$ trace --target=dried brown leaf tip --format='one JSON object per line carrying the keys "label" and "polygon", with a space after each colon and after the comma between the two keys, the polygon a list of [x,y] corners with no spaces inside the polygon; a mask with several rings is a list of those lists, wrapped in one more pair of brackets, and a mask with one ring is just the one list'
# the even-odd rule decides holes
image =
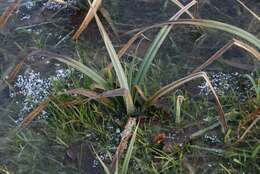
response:
{"label": "dried brown leaf tip", "polygon": [[76,39],[77,40],[82,32],[87,28],[90,22],[91,22],[100,6],[102,2],[102,0],[94,0],[92,4],[91,3],[90,8],[86,16],[80,26],[76,32],[73,37],[73,39]]}

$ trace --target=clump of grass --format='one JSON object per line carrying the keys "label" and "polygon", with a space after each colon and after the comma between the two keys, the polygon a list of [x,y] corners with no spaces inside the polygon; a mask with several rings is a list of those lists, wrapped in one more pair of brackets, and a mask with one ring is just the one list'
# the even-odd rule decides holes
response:
{"label": "clump of grass", "polygon": [[[95,18],[110,59],[115,72],[108,68],[105,75],[95,71],[77,60],[45,51],[36,51],[31,54],[41,54],[64,63],[82,73],[86,76],[85,79],[91,80],[91,84],[84,89],[80,86],[65,90],[59,89],[51,96],[49,100],[41,104],[26,117],[22,123],[22,127],[27,126],[46,106],[50,115],[46,120],[54,133],[56,137],[52,137],[56,143],[66,146],[72,142],[75,137],[79,139],[89,138],[88,135],[97,141],[105,147],[117,144],[117,148],[114,147],[112,151],[115,155],[111,159],[111,166],[108,167],[103,161],[99,159],[106,173],[134,173],[140,171],[144,173],[171,173],[176,171],[183,173],[187,171],[194,172],[195,168],[190,165],[189,161],[194,161],[198,163],[200,156],[196,159],[196,149],[216,154],[221,157],[207,157],[211,160],[218,159],[232,163],[230,169],[224,164],[220,162],[213,171],[226,171],[230,172],[237,171],[235,166],[239,165],[243,169],[247,167],[243,166],[248,163],[253,159],[259,159],[258,153],[259,146],[244,150],[243,146],[228,145],[228,137],[232,137],[231,142],[235,142],[233,132],[228,130],[233,130],[238,120],[227,119],[227,115],[235,116],[234,112],[230,111],[225,114],[221,102],[211,83],[209,78],[205,72],[199,72],[193,73],[169,84],[161,88],[151,96],[147,95],[147,92],[143,92],[141,87],[146,88],[145,83],[148,71],[152,67],[152,63],[173,26],[177,24],[197,26],[218,29],[235,35],[249,42],[252,46],[236,40],[227,46],[221,53],[223,54],[233,44],[237,45],[253,54],[258,60],[259,56],[260,41],[253,35],[239,28],[223,23],[215,21],[198,19],[186,20],[178,20],[180,16],[198,2],[193,1],[184,7],[170,19],[171,21],[151,26],[142,30],[135,35],[117,54],[107,32],[96,13],[101,1],[93,1],[89,11],[82,25],[74,37],[77,38],[91,20]],[[214,96],[216,102],[219,122],[215,118],[211,118],[210,126],[201,128],[200,120],[196,120],[185,106],[186,99],[183,104],[182,111],[191,117],[195,123],[186,127],[180,126],[180,100],[177,101],[176,112],[176,122],[180,130],[176,130],[176,136],[171,136],[176,125],[168,116],[169,112],[163,107],[158,109],[157,104],[163,98],[167,98],[166,94],[173,92],[180,86],[197,78],[203,78],[209,86]],[[136,71],[134,65],[128,69],[124,68],[124,64],[119,59],[133,43],[139,35],[150,29],[157,27],[162,27],[149,47],[144,57],[144,59],[139,69]],[[220,125],[226,138],[222,134],[221,138],[227,141],[220,140],[219,145],[222,149],[215,147],[208,147],[208,143],[202,143],[202,145],[194,145],[192,141],[195,141],[214,129]],[[114,127],[118,127],[122,129],[121,140],[111,143],[109,140],[112,133],[106,130],[108,125]],[[156,134],[159,132],[164,132],[168,134],[158,143],[150,141],[151,134]],[[209,100],[205,100],[206,103],[193,102],[195,112],[201,112],[201,107],[208,104]],[[239,106],[232,108],[235,110],[243,111],[247,106]],[[23,138],[23,142],[27,143],[34,148],[24,137],[18,135],[18,139]],[[257,105],[247,102],[245,105],[252,107],[258,107]],[[132,131],[138,120],[141,126],[137,126],[133,134]],[[131,80],[127,79],[128,75],[126,72],[131,72]],[[215,116],[216,114],[211,106],[210,113]],[[228,125],[226,120],[231,120],[230,129],[228,129]],[[122,154],[128,145],[128,149],[126,155]],[[200,70],[210,64],[208,63],[199,68]],[[121,157],[125,157],[121,168]],[[235,101],[230,100],[227,104],[231,104]],[[213,59],[220,57],[219,53]],[[256,169],[260,167],[254,163]],[[225,143],[229,146],[225,149]],[[199,151],[199,155],[205,155]],[[239,113],[238,119],[242,117]],[[131,138],[129,145],[127,141]],[[141,97],[137,95],[136,90],[138,93]],[[232,157],[233,161],[228,158]],[[212,59],[208,62],[212,63]]]}

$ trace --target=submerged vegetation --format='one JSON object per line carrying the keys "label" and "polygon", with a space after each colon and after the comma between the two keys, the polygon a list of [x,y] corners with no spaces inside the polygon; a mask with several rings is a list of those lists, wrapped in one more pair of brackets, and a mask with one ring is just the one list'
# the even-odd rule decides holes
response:
{"label": "submerged vegetation", "polygon": [[[18,39],[14,43],[24,57],[10,70],[1,72],[0,89],[9,89],[16,98],[19,93],[19,85],[15,85],[18,74],[27,73],[31,68],[53,70],[57,66],[70,72],[60,78],[53,78],[39,101],[31,104],[27,115],[12,116],[3,126],[0,139],[0,172],[6,173],[156,173],[258,173],[260,169],[259,163],[260,157],[259,133],[260,107],[260,76],[259,61],[260,57],[259,16],[239,0],[233,2],[240,6],[254,23],[255,27],[254,31],[216,20],[200,18],[200,6],[214,5],[210,0],[203,2],[192,0],[186,3],[176,0],[157,1],[149,0],[133,0],[137,3],[151,7],[160,5],[160,13],[163,18],[153,23],[134,24],[130,16],[129,23],[121,23],[125,20],[120,14],[120,4],[128,3],[114,0],[72,1],[55,0],[46,2],[34,1],[30,3],[43,3],[50,13],[51,21],[16,27],[10,36]],[[47,30],[39,31],[43,36],[33,35],[28,44],[21,44],[18,38],[23,40],[31,34],[27,29],[49,24],[66,34],[53,44],[47,37],[55,37],[55,33],[46,36]],[[12,24],[15,10],[21,10],[25,2],[15,1],[5,8],[0,19],[2,30]],[[223,74],[224,80],[219,77],[222,72],[241,74],[234,79]],[[73,27],[68,29],[65,22],[57,20],[69,17]],[[18,106],[11,102],[7,109],[11,110]],[[224,55],[240,59],[239,61],[229,60]],[[35,84],[38,89],[43,82],[38,79]],[[31,95],[27,95],[26,103],[34,99]],[[56,4],[48,9],[48,3]],[[2,47],[1,54],[6,55]],[[26,90],[31,94],[33,90]]]}

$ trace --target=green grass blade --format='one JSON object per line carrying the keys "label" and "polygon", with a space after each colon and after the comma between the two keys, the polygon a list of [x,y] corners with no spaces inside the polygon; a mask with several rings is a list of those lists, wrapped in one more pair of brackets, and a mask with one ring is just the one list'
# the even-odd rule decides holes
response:
{"label": "green grass blade", "polygon": [[[117,54],[107,33],[104,28],[98,16],[96,15],[95,14],[95,18],[100,31],[102,37],[105,43],[109,56],[111,60],[120,84],[120,87],[125,89],[129,91],[129,87],[125,73],[123,68],[120,62]],[[133,112],[135,108],[134,107],[132,99],[130,92],[129,92],[127,96],[124,97],[126,104],[127,111],[129,114]]]}
{"label": "green grass blade", "polygon": [[102,160],[96,152],[93,147],[92,145],[92,147],[93,151],[101,164],[103,168],[105,173],[107,174],[111,174],[107,166]]}
{"label": "green grass blade", "polygon": [[210,20],[195,19],[193,20],[181,20],[180,19],[179,24],[184,24],[201,26],[203,27],[216,29],[224,31],[239,37],[247,41],[253,45],[257,48],[260,49],[260,40],[256,37],[250,33],[242,29],[232,25],[216,21]]}
{"label": "green grass blade", "polygon": [[[139,30],[140,31],[131,38],[126,45],[128,47],[124,48],[123,52],[127,51],[128,48],[129,50],[129,45],[134,42],[135,39],[143,33],[149,30],[154,28],[158,28],[163,26],[167,26],[172,24],[179,25],[191,25],[209,28],[216,29],[227,32],[227,33],[232,34],[238,37],[243,39],[249,43],[256,48],[260,49],[260,40],[256,37],[250,33],[242,29],[232,25],[212,20],[196,19],[182,19],[184,20],[179,20],[166,22],[153,25]],[[158,35],[157,35],[155,39],[148,50],[145,56],[144,61],[139,72],[138,73],[136,78],[134,82],[137,84],[141,83],[150,66],[151,62],[152,62],[154,57],[158,51],[159,47],[161,43],[160,43],[164,38],[164,34],[162,33],[167,33],[165,28],[162,28]]]}
{"label": "green grass blade", "polygon": [[97,83],[98,85],[104,89],[107,89],[108,85],[108,83],[96,72],[82,63],[78,61],[68,57],[54,53],[48,51],[40,50],[36,50],[38,51],[34,51],[28,56],[38,55],[42,55],[48,57],[48,58],[58,60],[58,61],[63,63],[79,71],[87,76]]}
{"label": "green grass blade", "polygon": [[260,145],[259,143],[253,151],[251,156],[254,160],[256,158],[258,153],[259,153],[260,149]]}
{"label": "green grass blade", "polygon": [[68,66],[72,67],[77,70],[81,72],[90,78],[94,81],[104,89],[107,89],[108,85],[107,83],[99,74],[82,63],[73,59],[68,59],[70,58],[64,59],[65,58],[53,57],[57,60],[68,65]]}
{"label": "green grass blade", "polygon": [[115,170],[114,174],[119,174],[119,166],[118,161],[117,159],[116,164]]}
{"label": "green grass blade", "polygon": [[137,124],[137,125],[131,139],[126,155],[125,159],[124,160],[121,173],[123,174],[127,174],[127,173],[129,166],[130,159],[133,151],[134,145],[136,138],[138,128],[139,124]]}
{"label": "green grass blade", "polygon": [[180,19],[182,20],[170,21],[161,23],[150,26],[139,30],[139,32],[133,37],[137,37],[137,35],[141,35],[144,32],[154,28],[159,28],[163,26],[172,24],[177,25],[191,25],[209,28],[220,30],[236,36],[243,39],[254,46],[260,50],[260,41],[257,37],[250,33],[242,29],[232,25],[217,21],[212,20],[200,19]]}
{"label": "green grass blade", "polygon": [[260,49],[260,40],[256,37],[250,33],[242,29],[232,25],[216,21],[212,20],[198,19],[181,19],[183,20],[170,21],[156,24],[146,27],[133,30],[134,31],[138,31],[125,45],[121,50],[120,53],[120,55],[124,54],[130,47],[135,40],[141,35],[145,32],[151,29],[158,28],[162,28],[160,27],[171,25],[169,24],[180,25],[190,25],[199,26],[203,27],[216,29],[227,32],[227,33],[232,34],[238,37],[243,39],[249,43],[256,48]]}
{"label": "green grass blade", "polygon": [[142,82],[144,78],[144,77],[152,63],[152,62],[156,55],[158,51],[168,34],[171,29],[172,28],[164,27],[166,28],[162,28],[153,41],[151,45],[148,49],[144,57],[144,60],[142,64],[134,81],[134,85],[140,85]]}
{"label": "green grass blade", "polygon": [[[171,30],[173,26],[171,25],[167,25],[162,28],[156,36],[151,45],[146,52],[145,57],[144,55],[144,60],[138,73],[134,81],[134,85],[140,85],[142,82],[147,72],[151,65],[153,60],[162,44],[165,40]],[[191,7],[195,4],[196,4],[196,1],[192,1],[173,16],[170,20],[176,20]]]}

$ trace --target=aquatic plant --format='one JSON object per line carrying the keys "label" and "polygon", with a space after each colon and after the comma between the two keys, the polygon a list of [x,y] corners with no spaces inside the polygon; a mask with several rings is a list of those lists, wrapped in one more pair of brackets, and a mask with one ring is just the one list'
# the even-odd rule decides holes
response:
{"label": "aquatic plant", "polygon": [[[194,171],[183,156],[184,151],[189,148],[203,150],[229,157],[233,156],[238,157],[242,156],[239,149],[235,149],[227,150],[201,147],[196,145],[189,146],[187,141],[196,139],[211,130],[221,125],[222,130],[225,135],[225,143],[228,144],[230,133],[227,122],[227,115],[236,115],[231,111],[225,114],[221,102],[207,74],[201,71],[220,57],[226,51],[234,45],[243,49],[254,55],[257,60],[259,60],[260,41],[257,37],[237,27],[217,21],[199,19],[183,20],[179,19],[182,14],[186,13],[194,18],[188,10],[198,2],[194,0],[182,7],[169,21],[134,30],[128,33],[137,32],[117,53],[107,32],[101,21],[96,13],[102,2],[101,0],[95,0],[90,4],[90,9],[81,25],[73,38],[78,40],[80,35],[87,27],[91,20],[95,19],[112,64],[104,70],[105,76],[81,62],[69,57],[47,51],[41,50],[34,51],[29,55],[42,55],[49,58],[63,63],[77,70],[91,80],[91,85],[85,88],[81,87],[55,93],[46,100],[39,104],[22,122],[21,129],[29,125],[42,110],[48,106],[54,117],[50,118],[49,124],[53,124],[56,129],[58,135],[63,135],[69,132],[72,134],[84,128],[94,130],[105,139],[107,135],[102,124],[100,124],[96,115],[100,116],[109,113],[110,109],[113,111],[119,108],[122,116],[121,121],[128,119],[121,136],[121,140],[112,159],[112,163],[111,167],[107,167],[102,160],[98,157],[106,173],[126,173],[129,168],[130,157],[134,158],[133,154],[134,142],[138,139],[136,144],[144,147],[145,151],[152,151],[158,158],[164,162],[160,170],[153,166],[151,170],[155,173],[163,172],[173,166],[186,166],[187,170]],[[143,113],[147,113],[155,117],[156,115],[166,116],[162,108],[157,108],[157,104],[168,94],[175,91],[180,86],[200,77],[205,80],[212,92],[215,100],[217,109],[219,122],[215,121],[211,126],[205,128],[188,134],[188,140],[181,136],[183,139],[179,145],[166,141],[166,136],[162,136],[153,143],[159,147],[164,142],[163,152],[157,148],[150,147],[145,142],[150,130],[144,127],[144,131],[137,135],[138,125],[132,135],[132,127],[136,126],[137,120],[141,121]],[[166,85],[149,97],[143,91],[141,87],[146,88],[145,79],[149,70],[153,69],[152,64],[161,47],[174,25],[190,25],[220,30],[228,33],[242,40],[233,39],[225,45],[209,59],[190,74]],[[161,28],[146,51],[139,70],[134,70],[135,66],[124,66],[120,59],[132,45],[139,36],[145,32],[155,28]],[[182,122],[180,118],[181,109],[187,107],[184,102],[182,108],[178,99],[176,109],[176,122],[179,126]],[[128,144],[129,137],[132,137],[127,150],[123,164],[121,168],[119,166],[120,159]],[[257,95],[257,101],[259,101],[259,91],[256,84],[252,78],[250,79],[254,85]],[[252,157],[255,158],[259,150],[259,146],[253,150]],[[72,109],[64,109],[62,105],[72,105]],[[57,141],[61,144],[67,144],[58,136]],[[197,110],[206,104],[202,102],[201,106],[194,104]],[[248,158],[251,149],[244,153],[245,158]],[[73,99],[73,95],[76,99],[67,103],[65,98]],[[97,108],[100,102],[106,109]],[[219,164],[221,168],[228,171],[224,164]],[[80,103],[80,107],[73,107],[75,102]],[[87,119],[84,114],[86,112],[91,116]],[[114,68],[116,78],[114,78],[112,69]],[[166,153],[174,151],[173,156]],[[162,128],[165,119],[161,119]],[[67,124],[71,126],[65,132]],[[128,79],[128,71],[132,76]],[[82,95],[83,99],[79,97],[75,95]],[[259,119],[251,124],[255,125]],[[136,152],[140,156],[140,150]],[[123,104],[125,108],[120,108]],[[229,96],[224,100],[228,100]],[[120,100],[122,96],[124,100]],[[249,126],[249,130],[253,127]],[[59,126],[63,127],[60,130]]]}

